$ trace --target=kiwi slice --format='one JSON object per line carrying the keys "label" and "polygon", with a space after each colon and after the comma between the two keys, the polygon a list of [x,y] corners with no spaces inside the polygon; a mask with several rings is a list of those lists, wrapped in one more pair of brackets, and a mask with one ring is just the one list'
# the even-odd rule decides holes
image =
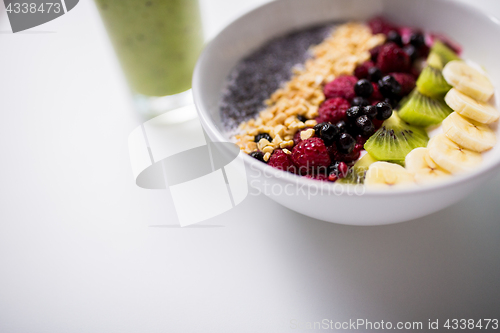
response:
{"label": "kiwi slice", "polygon": [[444,68],[444,62],[442,58],[437,53],[433,52],[431,52],[428,57],[426,61],[428,66],[432,67],[436,69],[441,70]]}
{"label": "kiwi slice", "polygon": [[442,70],[447,63],[453,60],[459,60],[458,55],[441,41],[436,41],[432,47],[427,60],[427,67],[423,69],[416,83],[417,89],[423,94],[432,97],[443,97],[452,87],[447,83],[442,74]]}
{"label": "kiwi slice", "polygon": [[416,88],[403,103],[398,113],[399,117],[406,122],[412,125],[426,127],[432,125],[436,125],[442,122],[447,116],[454,111],[447,105],[442,97],[436,98],[429,97],[420,93]]}
{"label": "kiwi slice", "polygon": [[366,172],[371,164],[372,164],[378,161],[371,156],[371,155],[367,153],[357,161],[349,171],[346,177],[342,178],[338,180],[339,183],[348,184],[363,184],[364,182]]}
{"label": "kiwi slice", "polygon": [[424,129],[416,126],[410,125],[400,119],[395,111],[391,117],[385,121],[380,129],[368,139],[364,146],[367,152],[374,158],[381,161],[388,161],[398,163],[402,163],[409,152],[418,147],[426,147],[429,139],[427,134]]}
{"label": "kiwi slice", "polygon": [[451,49],[442,42],[440,41],[436,41],[433,45],[430,51],[430,54],[434,54],[438,55],[441,59],[443,64],[443,67],[449,62],[453,60],[460,60],[460,57]]}
{"label": "kiwi slice", "polygon": [[435,68],[431,66],[427,66],[427,67],[423,69],[416,83],[417,88],[419,92],[430,97],[441,98],[453,87],[447,83],[442,74],[441,70]]}

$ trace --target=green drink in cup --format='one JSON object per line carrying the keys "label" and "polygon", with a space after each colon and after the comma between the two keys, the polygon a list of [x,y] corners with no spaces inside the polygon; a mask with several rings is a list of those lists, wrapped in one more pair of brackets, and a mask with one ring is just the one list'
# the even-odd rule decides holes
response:
{"label": "green drink in cup", "polygon": [[95,0],[101,15],[130,86],[135,96],[135,100],[140,112],[147,117],[153,117],[164,112],[190,103],[191,99],[190,89],[192,73],[197,59],[203,47],[203,34],[198,0]]}

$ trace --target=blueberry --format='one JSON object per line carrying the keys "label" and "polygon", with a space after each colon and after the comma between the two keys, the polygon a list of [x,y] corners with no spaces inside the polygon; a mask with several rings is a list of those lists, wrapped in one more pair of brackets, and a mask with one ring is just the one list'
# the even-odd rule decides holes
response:
{"label": "blueberry", "polygon": [[372,105],[368,105],[370,106],[365,106],[363,109],[363,114],[367,116],[368,116],[369,119],[374,119],[377,115],[377,110],[376,106]]}
{"label": "blueberry", "polygon": [[368,100],[365,98],[358,96],[356,97],[354,97],[351,103],[351,106],[365,106],[370,104]]}
{"label": "blueberry", "polygon": [[272,140],[271,136],[267,133],[261,133],[256,135],[254,141],[258,143],[261,139],[267,139],[270,143]]}
{"label": "blueberry", "polygon": [[354,89],[355,92],[357,96],[368,98],[372,95],[373,91],[373,87],[370,81],[366,79],[361,79],[355,84]]}
{"label": "blueberry", "polygon": [[399,33],[393,30],[391,30],[387,35],[387,40],[388,42],[392,42],[396,44],[401,47],[403,44],[401,36]]}
{"label": "blueberry", "polygon": [[375,117],[379,120],[385,120],[391,117],[393,112],[392,106],[389,103],[385,102],[379,102],[376,106],[377,112],[377,116]]}
{"label": "blueberry", "polygon": [[382,80],[383,75],[382,71],[377,67],[371,67],[368,71],[368,79],[372,82],[378,82],[381,78]]}
{"label": "blueberry", "polygon": [[353,151],[356,143],[356,141],[350,134],[346,133],[341,133],[337,141],[337,146],[338,150],[342,153],[349,154]]}
{"label": "blueberry", "polygon": [[367,115],[363,115],[356,119],[356,120],[355,124],[359,132],[364,136],[371,136],[375,131],[375,127],[373,123],[368,117]]}
{"label": "blueberry", "polygon": [[346,122],[342,120],[342,121],[337,122],[335,125],[338,129],[339,133],[346,132],[349,130],[349,127]]}
{"label": "blueberry", "polygon": [[321,129],[323,126],[324,125],[329,123],[327,122],[324,122],[316,124],[313,128],[315,132],[315,134],[319,136],[320,134]]}
{"label": "blueberry", "polygon": [[325,145],[329,146],[329,145],[333,144],[337,137],[339,133],[339,130],[337,126],[331,124],[331,123],[325,122],[327,123],[321,123],[319,127],[317,125],[314,127],[316,135],[318,136],[324,141]]}
{"label": "blueberry", "polygon": [[258,151],[253,151],[255,152],[250,153],[250,156],[262,162],[267,163],[264,160],[264,154],[262,152]]}
{"label": "blueberry", "polygon": [[425,38],[423,34],[419,32],[415,32],[417,33],[413,33],[410,37],[410,44],[418,48],[425,44]]}
{"label": "blueberry", "polygon": [[419,56],[419,53],[415,46],[414,46],[410,44],[404,47],[404,51],[407,53],[410,58],[412,62],[416,60]]}
{"label": "blueberry", "polygon": [[398,101],[396,99],[386,98],[385,97],[384,102],[385,102],[389,104],[393,109],[397,108],[398,104]]}
{"label": "blueberry", "polygon": [[298,117],[297,115],[297,119],[302,122],[308,121],[307,120],[307,118],[303,116],[299,115]]}
{"label": "blueberry", "polygon": [[385,75],[382,79],[378,81],[378,84],[380,92],[384,97],[389,98],[393,98],[398,97],[401,92],[401,86],[399,83],[394,77],[390,75]]}
{"label": "blueberry", "polygon": [[362,115],[363,107],[357,106],[353,106],[346,111],[346,115],[349,121],[355,121],[355,119]]}

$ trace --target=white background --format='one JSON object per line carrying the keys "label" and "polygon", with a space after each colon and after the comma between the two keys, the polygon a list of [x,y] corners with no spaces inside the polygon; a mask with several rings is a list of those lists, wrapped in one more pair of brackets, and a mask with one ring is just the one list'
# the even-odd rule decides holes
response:
{"label": "white background", "polygon": [[[0,333],[135,332],[289,332],[291,321],[345,320],[363,318],[375,321],[424,321],[430,319],[500,317],[500,175],[462,202],[426,218],[397,225],[378,227],[350,227],[313,220],[290,211],[263,197],[252,196],[235,209],[195,227],[179,229],[168,191],[143,190],[135,186],[129,164],[127,145],[128,134],[141,122],[131,109],[122,75],[92,2],[83,0],[72,11],[56,20],[23,33],[11,34],[5,15],[0,18]],[[204,0],[202,4],[208,37],[212,36],[231,20],[264,1]],[[474,4],[500,17],[498,0],[475,0]]]}

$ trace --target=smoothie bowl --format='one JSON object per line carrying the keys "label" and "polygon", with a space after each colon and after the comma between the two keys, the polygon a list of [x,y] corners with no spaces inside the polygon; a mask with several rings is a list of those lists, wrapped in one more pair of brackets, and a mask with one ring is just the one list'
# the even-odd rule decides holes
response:
{"label": "smoothie bowl", "polygon": [[495,105],[494,88],[499,86],[500,68],[496,60],[500,45],[488,43],[492,36],[500,35],[500,27],[496,21],[470,8],[451,1],[405,1],[283,0],[270,3],[247,14],[231,24],[210,43],[199,60],[194,74],[193,91],[201,121],[212,141],[234,141],[240,148],[246,165],[250,184],[281,204],[305,215],[331,222],[360,225],[375,225],[399,222],[424,216],[457,202],[498,172],[500,164],[500,149],[497,143],[499,113]]}

